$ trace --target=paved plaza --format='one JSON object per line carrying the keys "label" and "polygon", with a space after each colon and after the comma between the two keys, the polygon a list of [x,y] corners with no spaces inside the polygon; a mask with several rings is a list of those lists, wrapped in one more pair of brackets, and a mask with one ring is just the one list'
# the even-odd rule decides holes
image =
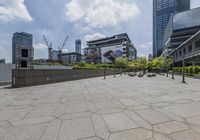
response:
{"label": "paved plaza", "polygon": [[68,82],[22,88],[12,89],[0,87],[0,140],[200,140],[200,81],[193,79],[186,79],[188,84],[182,84],[180,76],[174,80],[161,76],[154,78],[140,78],[136,77],[132,78],[124,75],[116,78],[110,76],[104,81],[102,77]]}

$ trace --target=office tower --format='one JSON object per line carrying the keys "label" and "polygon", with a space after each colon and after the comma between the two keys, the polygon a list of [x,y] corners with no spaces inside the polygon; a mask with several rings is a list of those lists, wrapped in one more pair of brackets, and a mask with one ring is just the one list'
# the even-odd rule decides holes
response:
{"label": "office tower", "polygon": [[18,32],[13,34],[12,43],[12,63],[15,64],[17,69],[24,68],[32,68],[32,61],[34,57],[34,51],[33,47],[32,34],[27,33],[23,32],[19,33]]}
{"label": "office tower", "polygon": [[75,41],[75,52],[81,54],[81,40],[79,39]]}
{"label": "office tower", "polygon": [[163,44],[163,37],[165,30],[166,27],[169,21],[170,17],[177,13],[191,9],[190,8],[190,0],[153,0],[153,57],[157,57],[161,55],[162,54]]}

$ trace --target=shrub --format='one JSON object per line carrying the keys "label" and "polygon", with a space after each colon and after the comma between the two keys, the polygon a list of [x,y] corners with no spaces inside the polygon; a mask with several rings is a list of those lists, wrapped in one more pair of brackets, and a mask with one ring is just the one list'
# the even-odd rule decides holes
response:
{"label": "shrub", "polygon": [[199,71],[197,70],[199,70],[198,67],[199,66],[194,66],[193,70],[194,74],[198,74]]}

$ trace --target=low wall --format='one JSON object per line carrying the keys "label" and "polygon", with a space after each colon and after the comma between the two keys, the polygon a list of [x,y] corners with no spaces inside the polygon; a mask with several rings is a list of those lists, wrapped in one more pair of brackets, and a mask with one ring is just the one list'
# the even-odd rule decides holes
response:
{"label": "low wall", "polygon": [[42,65],[33,65],[34,69],[64,69],[62,70],[67,69],[71,69],[74,67],[70,66],[56,66]]}
{"label": "low wall", "polygon": [[[47,69],[41,70],[18,70],[14,69],[12,72],[12,86],[18,88],[18,87],[22,87],[38,85],[53,83],[60,82],[75,80],[88,78],[99,77],[104,75],[104,70],[64,70],[45,70]],[[114,71],[110,70],[106,70],[106,75],[112,75]]]}

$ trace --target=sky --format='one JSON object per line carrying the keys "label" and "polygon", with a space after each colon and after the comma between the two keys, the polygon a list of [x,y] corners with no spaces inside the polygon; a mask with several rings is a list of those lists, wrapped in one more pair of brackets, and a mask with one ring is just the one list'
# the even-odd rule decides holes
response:
{"label": "sky", "polygon": [[[14,32],[27,32],[33,34],[33,43],[35,59],[48,58],[47,47],[41,35],[45,35],[48,41],[53,44],[53,49],[56,50],[61,46],[66,37],[69,36],[69,38],[64,49],[65,52],[73,52],[75,48],[75,39],[82,39],[82,47],[85,48],[86,46],[85,42],[89,40],[102,38],[104,37],[127,32],[138,51],[138,56],[146,56],[150,53],[152,53],[152,10],[152,0],[0,0],[0,59],[5,58],[7,63],[11,62],[12,56],[12,36]],[[200,7],[200,0],[191,0],[191,8]]]}

